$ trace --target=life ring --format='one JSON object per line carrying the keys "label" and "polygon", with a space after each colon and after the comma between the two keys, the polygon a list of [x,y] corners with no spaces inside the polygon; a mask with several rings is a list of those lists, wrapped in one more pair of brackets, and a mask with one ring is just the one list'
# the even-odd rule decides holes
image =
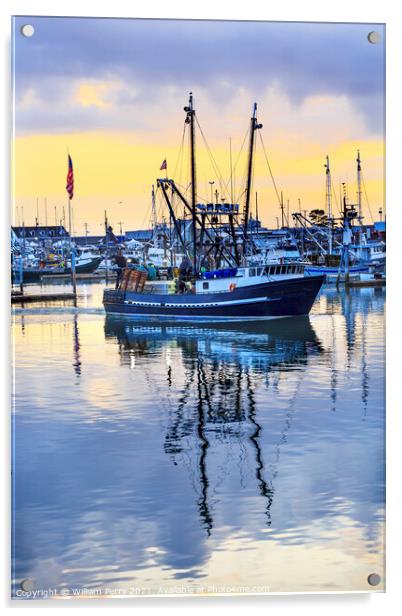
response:
{"label": "life ring", "polygon": [[231,283],[229,287],[229,289],[231,292],[235,290],[236,288],[236,283]]}

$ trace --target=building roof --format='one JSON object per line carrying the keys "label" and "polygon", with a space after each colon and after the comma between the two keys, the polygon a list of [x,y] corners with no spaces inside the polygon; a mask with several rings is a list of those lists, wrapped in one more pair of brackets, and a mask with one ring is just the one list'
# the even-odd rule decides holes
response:
{"label": "building roof", "polygon": [[37,225],[33,226],[13,226],[12,229],[18,238],[35,239],[40,239],[64,237],[70,237],[67,231],[62,225],[52,226],[42,226]]}

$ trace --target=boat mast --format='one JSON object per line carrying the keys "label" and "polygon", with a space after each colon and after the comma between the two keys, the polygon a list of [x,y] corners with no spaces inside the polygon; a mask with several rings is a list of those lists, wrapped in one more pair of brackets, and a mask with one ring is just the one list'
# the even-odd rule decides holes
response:
{"label": "boat mast", "polygon": [[195,124],[194,120],[195,116],[195,111],[193,107],[193,99],[192,92],[189,93],[189,105],[183,109],[187,113],[185,122],[190,125],[190,142],[191,164],[191,198],[192,222],[193,256],[193,271],[195,277],[197,274],[197,245],[196,212],[196,176],[195,153]]}
{"label": "boat mast", "polygon": [[285,226],[284,217],[284,208],[283,195],[283,191],[281,191],[281,198],[280,202],[281,214],[281,227],[283,230]]}
{"label": "boat mast", "polygon": [[152,230],[153,228],[152,236],[154,247],[156,247],[156,230],[157,224],[156,211],[155,196],[154,185],[152,185]]}
{"label": "boat mast", "polygon": [[358,189],[357,193],[358,201],[358,216],[359,222],[361,225],[362,213],[362,201],[361,180],[361,165],[360,152],[358,149],[357,154],[357,160],[356,158],[357,166],[357,185]]}
{"label": "boat mast", "polygon": [[247,174],[246,197],[243,221],[244,226],[243,245],[243,254],[245,255],[246,251],[246,247],[250,208],[251,186],[252,182],[253,160],[255,140],[255,130],[262,128],[262,124],[258,124],[256,116],[257,110],[257,103],[254,103],[253,112],[250,122],[250,135],[249,148],[248,165]]}
{"label": "boat mast", "polygon": [[326,169],[326,198],[328,217],[329,233],[328,250],[328,254],[331,255],[333,250],[332,231],[332,210],[331,195],[332,197],[331,189],[332,185],[330,168],[329,157],[327,154],[326,158],[326,162],[324,166]]}
{"label": "boat mast", "polygon": [[359,234],[359,242],[361,245],[363,236],[362,229],[362,201],[361,178],[361,165],[360,152],[358,149],[357,154],[357,160],[356,158],[357,166],[357,186],[358,208]]}

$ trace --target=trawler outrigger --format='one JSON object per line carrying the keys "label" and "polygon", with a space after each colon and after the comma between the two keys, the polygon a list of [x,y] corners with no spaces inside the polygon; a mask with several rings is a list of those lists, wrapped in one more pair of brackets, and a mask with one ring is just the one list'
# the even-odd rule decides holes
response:
{"label": "trawler outrigger", "polygon": [[[268,263],[250,267],[248,260],[254,250],[249,234],[250,201],[255,134],[263,126],[256,120],[257,105],[254,104],[250,127],[245,203],[242,214],[237,203],[197,203],[195,152],[195,112],[191,92],[188,105],[184,109],[186,114],[185,122],[190,128],[191,177],[191,199],[190,203],[172,179],[163,178],[157,179],[157,185],[161,190],[183,252],[191,266],[186,279],[191,288],[175,289],[170,293],[152,293],[145,283],[146,273],[135,270],[125,270],[117,290],[104,290],[103,303],[108,314],[169,320],[174,319],[187,320],[228,321],[266,319],[304,315],[308,314],[324,281],[324,276],[307,276],[302,263]],[[171,202],[174,195],[191,216],[191,241],[189,242],[178,222]],[[211,261],[219,266],[206,271],[205,264]],[[229,221],[223,226],[222,221],[224,217]]]}

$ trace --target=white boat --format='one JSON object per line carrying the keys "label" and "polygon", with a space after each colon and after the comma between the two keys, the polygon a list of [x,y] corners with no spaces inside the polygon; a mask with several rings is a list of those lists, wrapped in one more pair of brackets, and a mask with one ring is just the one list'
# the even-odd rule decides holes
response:
{"label": "white boat", "polygon": [[364,241],[358,245],[351,244],[349,248],[349,252],[355,259],[361,263],[370,264],[384,264],[386,257],[386,246],[385,242],[379,241],[372,241]]}

